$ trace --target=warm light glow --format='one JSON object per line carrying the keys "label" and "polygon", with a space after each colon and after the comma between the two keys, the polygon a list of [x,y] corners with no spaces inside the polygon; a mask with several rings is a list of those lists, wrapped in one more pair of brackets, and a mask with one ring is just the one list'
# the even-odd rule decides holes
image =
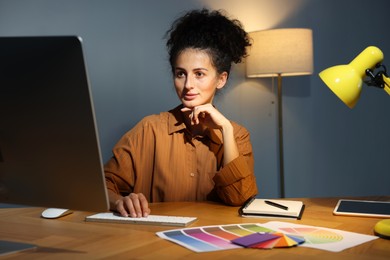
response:
{"label": "warm light glow", "polygon": [[369,46],[363,51],[350,63],[346,65],[339,65],[328,68],[319,73],[320,77],[329,88],[350,108],[353,108],[356,104],[360,96],[364,78],[366,75],[366,69],[372,69],[383,60],[384,56],[381,50],[374,46]]}
{"label": "warm light glow", "polygon": [[250,36],[253,40],[253,44],[250,49],[249,54],[246,60],[246,73],[248,77],[270,77],[279,75],[284,76],[308,75],[313,73],[313,55],[312,34],[312,30],[299,28],[290,28],[288,29],[278,29],[258,31],[250,33]]}
{"label": "warm light glow", "polygon": [[236,0],[225,0],[221,1],[209,0],[202,0],[203,4],[210,8],[217,10],[221,9],[226,10],[231,17],[240,20],[244,26],[245,30],[248,32],[278,27],[282,22],[299,12],[308,1],[306,0],[296,0],[292,1],[278,0]]}

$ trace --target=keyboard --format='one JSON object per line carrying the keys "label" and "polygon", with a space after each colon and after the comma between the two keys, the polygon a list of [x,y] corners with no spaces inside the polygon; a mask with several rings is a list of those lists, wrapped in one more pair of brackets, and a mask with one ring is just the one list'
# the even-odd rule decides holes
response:
{"label": "keyboard", "polygon": [[128,217],[124,217],[111,212],[109,213],[99,213],[91,216],[87,216],[85,220],[91,222],[97,222],[120,223],[141,224],[152,225],[156,225],[179,226],[186,226],[192,223],[198,219],[195,217],[170,216],[160,215],[150,215],[147,217],[136,218]]}

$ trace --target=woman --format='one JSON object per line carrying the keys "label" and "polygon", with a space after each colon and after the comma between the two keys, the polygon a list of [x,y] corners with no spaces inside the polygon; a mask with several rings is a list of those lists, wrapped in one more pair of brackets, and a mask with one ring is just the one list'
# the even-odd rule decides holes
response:
{"label": "woman", "polygon": [[257,193],[252,148],[248,131],[243,127],[229,120],[212,105],[215,93],[226,85],[232,62],[239,63],[246,54],[246,47],[250,46],[249,38],[238,20],[230,20],[220,12],[203,9],[191,11],[175,21],[172,27],[167,33],[167,44],[175,89],[182,104],[169,111],[146,117],[122,137],[113,149],[113,156],[104,167],[111,209],[118,212],[123,216],[140,217],[150,214],[148,202],[179,201],[196,201],[213,200],[236,206],[241,205],[250,197]]}

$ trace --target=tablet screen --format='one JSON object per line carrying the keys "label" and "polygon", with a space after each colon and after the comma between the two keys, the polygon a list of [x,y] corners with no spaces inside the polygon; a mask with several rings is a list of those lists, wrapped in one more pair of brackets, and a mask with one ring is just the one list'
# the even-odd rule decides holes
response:
{"label": "tablet screen", "polygon": [[334,210],[334,214],[339,215],[347,215],[376,216],[381,217],[385,216],[390,216],[390,202],[376,201],[353,200],[347,200],[341,199],[338,203]]}

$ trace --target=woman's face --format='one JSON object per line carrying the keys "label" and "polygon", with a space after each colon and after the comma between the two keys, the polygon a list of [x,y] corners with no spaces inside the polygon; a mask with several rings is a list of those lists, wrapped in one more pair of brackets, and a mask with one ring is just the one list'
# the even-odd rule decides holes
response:
{"label": "woman's face", "polygon": [[177,94],[184,107],[193,108],[197,106],[209,103],[212,103],[216,90],[221,88],[225,85],[227,78],[227,73],[225,72],[218,74],[215,68],[212,64],[209,54],[205,51],[189,48],[182,51],[177,58],[174,68],[174,83]]}

